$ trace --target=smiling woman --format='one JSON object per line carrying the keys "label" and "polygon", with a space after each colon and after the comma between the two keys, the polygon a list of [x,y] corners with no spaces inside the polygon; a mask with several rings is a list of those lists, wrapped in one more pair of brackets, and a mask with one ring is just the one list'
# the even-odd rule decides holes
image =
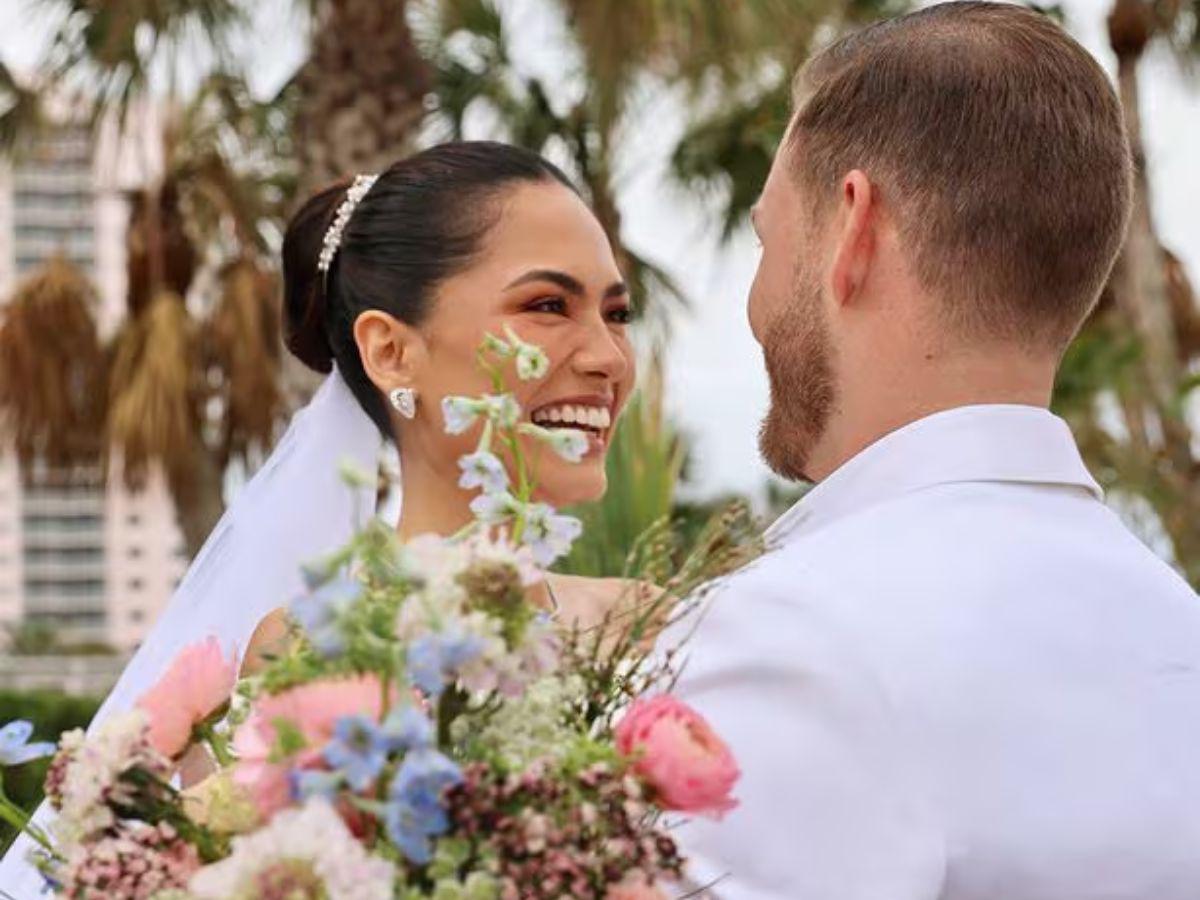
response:
{"label": "smiling woman", "polygon": [[[318,194],[300,209],[289,227],[283,248],[289,348],[319,372],[335,366],[383,434],[399,448],[405,490],[399,532],[405,538],[424,533],[452,534],[471,520],[472,493],[459,487],[459,459],[476,449],[479,428],[447,433],[441,405],[445,397],[485,394],[490,385],[477,364],[477,351],[486,335],[508,335],[543,348],[549,363],[540,379],[514,382],[514,395],[528,421],[549,428],[571,428],[587,434],[587,448],[580,463],[567,462],[541,442],[526,436],[520,449],[535,470],[539,499],[558,507],[597,500],[606,490],[605,459],[614,426],[635,382],[635,357],[626,332],[631,316],[629,293],[603,228],[561,171],[529,151],[490,142],[445,144],[398,162],[372,181],[343,182]],[[604,613],[603,597],[621,595],[623,585],[559,579],[552,586],[565,618],[588,622]],[[406,399],[399,409],[387,400],[398,393]],[[500,454],[511,469],[512,453]],[[324,250],[324,267],[314,265]]]}

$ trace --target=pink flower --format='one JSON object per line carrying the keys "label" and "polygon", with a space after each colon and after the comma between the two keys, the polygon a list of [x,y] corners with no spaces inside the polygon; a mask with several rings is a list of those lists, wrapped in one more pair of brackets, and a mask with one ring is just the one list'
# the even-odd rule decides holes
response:
{"label": "pink flower", "polygon": [[148,715],[150,723],[150,741],[153,747],[165,756],[172,758],[183,752],[191,741],[193,728],[203,722],[228,701],[239,673],[235,654],[228,662],[223,657],[220,643],[215,636],[186,647],[179,653],[155,686],[136,702]]}
{"label": "pink flower", "polygon": [[646,878],[643,873],[637,872],[628,876],[620,883],[607,889],[604,900],[667,900],[667,895]]}
{"label": "pink flower", "polygon": [[633,758],[634,770],[655,790],[659,804],[665,809],[709,815],[718,819],[738,804],[729,795],[741,772],[728,747],[698,713],[674,697],[663,695],[649,700],[640,699],[634,702],[615,730],[617,748],[622,754]]}
{"label": "pink flower", "polygon": [[[261,817],[266,820],[291,801],[290,773],[294,769],[318,768],[321,764],[321,751],[331,738],[337,720],[345,715],[358,714],[378,720],[382,713],[382,686],[375,676],[360,676],[355,678],[318,681],[297,686],[276,695],[262,697],[254,705],[250,715],[234,734],[233,747],[239,760],[234,771],[235,782],[249,789]],[[304,746],[285,761],[271,755],[279,736],[278,724],[281,720],[289,724],[304,741]]]}
{"label": "pink flower", "polygon": [[157,825],[125,822],[94,842],[83,845],[72,855],[65,870],[62,896],[87,900],[105,900],[110,897],[125,900],[143,900],[185,888],[191,875],[200,867],[197,850],[181,838],[171,825],[164,822]]}

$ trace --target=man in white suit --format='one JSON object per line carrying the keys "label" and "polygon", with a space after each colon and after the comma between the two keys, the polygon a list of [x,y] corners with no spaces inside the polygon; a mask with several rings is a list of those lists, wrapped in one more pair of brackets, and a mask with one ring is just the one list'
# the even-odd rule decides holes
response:
{"label": "man in white suit", "polygon": [[1200,602],[1185,582],[1134,538],[1105,506],[1065,424],[1047,410],[1057,363],[1100,293],[1122,240],[1130,206],[1130,161],[1117,99],[1100,67],[1051,20],[1023,8],[981,2],[940,5],[858,33],[815,57],[797,78],[795,115],[753,217],[763,253],[749,301],[749,317],[770,374],[771,406],[761,433],[762,453],[779,473],[817,484],[768,534],[773,550],[717,593],[692,639],[678,691],[727,738],[743,770],[739,808],[720,822],[693,821],[679,832],[696,881],[726,900],[1189,900],[1200,897]]}

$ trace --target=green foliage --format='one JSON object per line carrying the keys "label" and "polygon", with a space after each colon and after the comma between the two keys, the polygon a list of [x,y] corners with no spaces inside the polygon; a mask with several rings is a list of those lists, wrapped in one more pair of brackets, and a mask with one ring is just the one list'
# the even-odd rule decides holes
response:
{"label": "green foliage", "polygon": [[1118,388],[1127,380],[1138,376],[1135,365],[1141,354],[1141,348],[1135,336],[1121,332],[1106,320],[1099,318],[1088,325],[1067,350],[1059,370],[1054,392],[1053,407],[1056,413],[1069,417],[1077,413],[1084,413],[1097,395],[1104,390]]}
{"label": "green foliage", "polygon": [[584,531],[559,569],[565,573],[595,577],[616,576],[625,571],[627,561],[639,538],[657,522],[669,518],[683,461],[682,443],[662,415],[661,403],[652,393],[640,392],[631,401],[616,430],[607,458],[608,489],[602,501],[570,511],[584,523]]}
{"label": "green foliage", "polygon": [[[13,692],[0,690],[0,725],[18,719],[29,720],[34,726],[34,740],[57,741],[62,732],[89,724],[99,705],[99,699],[74,697],[54,691]],[[32,810],[42,799],[42,788],[49,760],[43,759],[5,770],[3,774],[5,795],[28,810]],[[16,835],[9,825],[0,823],[0,849],[6,848]]]}

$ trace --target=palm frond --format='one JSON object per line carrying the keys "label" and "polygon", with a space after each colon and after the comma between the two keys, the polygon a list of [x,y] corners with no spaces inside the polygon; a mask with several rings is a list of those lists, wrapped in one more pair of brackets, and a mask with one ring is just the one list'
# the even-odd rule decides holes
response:
{"label": "palm frond", "polygon": [[36,136],[43,124],[41,94],[35,87],[22,83],[10,69],[0,61],[0,154],[19,155]]}
{"label": "palm frond", "polygon": [[233,32],[247,23],[244,7],[235,0],[123,0],[119,2],[95,2],[91,0],[44,0],[43,4],[55,17],[54,38],[45,62],[46,74],[52,83],[82,89],[96,119],[110,112],[124,125],[136,99],[146,94],[151,77],[165,68],[168,80],[173,84],[182,58],[187,55],[192,63],[198,57],[218,60],[223,68],[232,67],[228,41]]}
{"label": "palm frond", "polygon": [[198,375],[195,328],[180,297],[168,291],[157,293],[143,313],[127,319],[117,338],[109,383],[108,440],[121,453],[123,474],[131,484],[138,484],[145,476],[151,463],[160,462],[169,472],[187,463],[201,439],[195,379]]}
{"label": "palm frond", "polygon": [[201,330],[201,347],[208,374],[207,385],[221,404],[218,460],[222,470],[233,457],[247,458],[252,452],[264,452],[273,442],[277,425],[285,411],[280,379],[281,365],[280,315],[276,279],[246,258],[226,266],[220,276],[222,290],[219,303]]}
{"label": "palm frond", "polygon": [[723,239],[728,239],[739,226],[744,223],[766,180],[776,149],[786,129],[790,113],[790,87],[787,79],[781,79],[772,88],[742,101],[728,100],[708,115],[697,118],[688,128],[672,154],[671,165],[674,176],[689,188],[716,197]]}
{"label": "palm frond", "polygon": [[103,449],[100,437],[103,430],[106,398],[102,389],[105,379],[105,356],[98,339],[93,314],[95,294],[85,277],[65,260],[55,258],[17,286],[14,296],[0,310],[0,416],[4,421],[4,431],[13,438],[20,459],[27,464],[37,459],[57,466],[98,459]]}

